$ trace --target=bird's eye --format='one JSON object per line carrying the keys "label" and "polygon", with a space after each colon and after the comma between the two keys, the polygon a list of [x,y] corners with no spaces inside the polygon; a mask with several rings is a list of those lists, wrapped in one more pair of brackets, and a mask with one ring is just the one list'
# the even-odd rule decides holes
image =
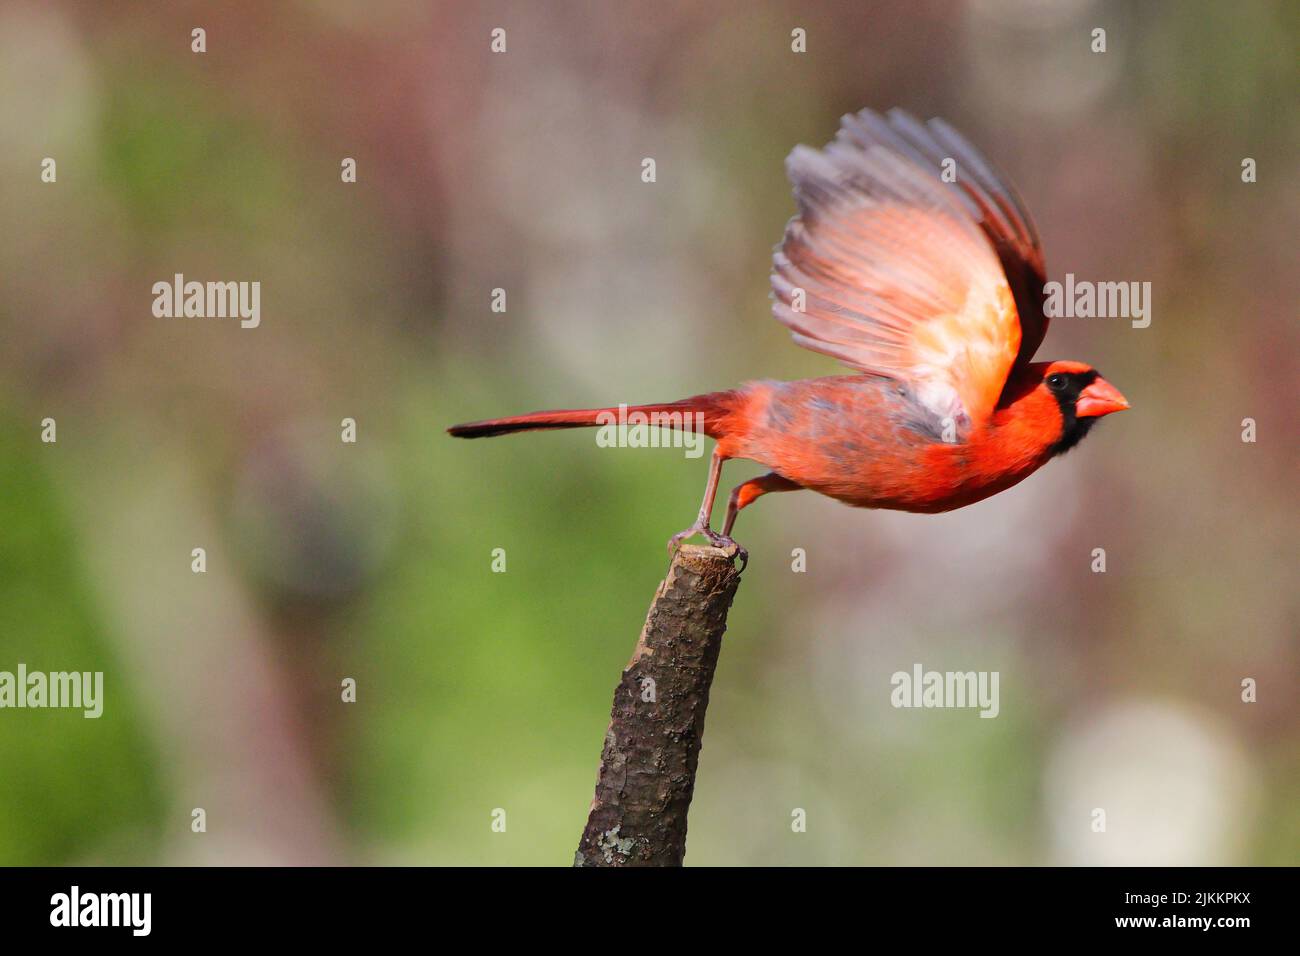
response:
{"label": "bird's eye", "polygon": [[1060,392],[1066,385],[1067,379],[1063,374],[1057,373],[1049,376],[1046,380],[1047,386],[1053,391]]}

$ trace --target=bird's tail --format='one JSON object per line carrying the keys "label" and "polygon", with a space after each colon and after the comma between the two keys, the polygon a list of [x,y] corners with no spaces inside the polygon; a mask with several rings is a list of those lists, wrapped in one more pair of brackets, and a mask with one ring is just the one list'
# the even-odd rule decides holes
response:
{"label": "bird's tail", "polygon": [[627,424],[640,424],[700,432],[717,439],[734,402],[735,392],[717,392],[668,403],[572,410],[552,410],[456,425],[446,429],[451,436],[463,438],[480,438],[531,430],[560,429]]}

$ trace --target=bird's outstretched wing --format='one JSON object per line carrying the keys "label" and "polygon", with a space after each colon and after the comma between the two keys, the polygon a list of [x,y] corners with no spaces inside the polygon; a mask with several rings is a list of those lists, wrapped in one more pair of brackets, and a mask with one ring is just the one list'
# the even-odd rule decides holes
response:
{"label": "bird's outstretched wing", "polygon": [[[773,258],[774,315],[791,329],[797,343],[865,371],[908,380],[921,401],[940,418],[953,418],[961,431],[989,418],[1014,364],[1028,362],[1047,330],[1041,307],[1044,271],[1041,247],[1031,220],[1013,191],[957,132],[937,118],[926,125],[897,109],[884,118],[868,110],[844,117],[835,140],[820,151],[798,145],[785,163],[799,208]],[[943,180],[945,169],[956,175],[953,182]]]}

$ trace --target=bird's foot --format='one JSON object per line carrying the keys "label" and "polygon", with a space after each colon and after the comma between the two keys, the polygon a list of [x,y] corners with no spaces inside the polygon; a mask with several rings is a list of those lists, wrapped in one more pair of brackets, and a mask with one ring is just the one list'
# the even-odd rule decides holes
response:
{"label": "bird's foot", "polygon": [[702,532],[712,546],[721,550],[733,559],[739,559],[741,572],[747,567],[748,555],[747,550],[736,542],[728,535],[713,531],[705,527]]}
{"label": "bird's foot", "polygon": [[712,546],[723,551],[731,558],[740,560],[740,570],[743,571],[747,565],[748,557],[747,550],[741,546],[729,536],[715,531],[699,522],[675,535],[668,541],[668,551],[670,556],[675,554],[682,542],[696,534],[700,534],[707,539]]}

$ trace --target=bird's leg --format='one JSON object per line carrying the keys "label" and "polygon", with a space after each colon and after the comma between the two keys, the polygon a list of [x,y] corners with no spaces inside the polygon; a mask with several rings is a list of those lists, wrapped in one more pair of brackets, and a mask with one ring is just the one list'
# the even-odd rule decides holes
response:
{"label": "bird's leg", "polygon": [[729,536],[739,512],[763,494],[774,492],[799,490],[802,486],[773,472],[747,481],[733,489],[729,499],[728,509],[723,531],[723,536]]}
{"label": "bird's leg", "polygon": [[722,464],[726,460],[715,447],[712,455],[709,474],[704,496],[695,524],[673,536],[667,545],[670,555],[675,553],[681,542],[696,534],[701,534],[714,546],[730,552],[732,556],[740,556],[743,562],[747,560],[747,552],[726,535],[715,532],[709,526],[713,506],[719,481]]}

